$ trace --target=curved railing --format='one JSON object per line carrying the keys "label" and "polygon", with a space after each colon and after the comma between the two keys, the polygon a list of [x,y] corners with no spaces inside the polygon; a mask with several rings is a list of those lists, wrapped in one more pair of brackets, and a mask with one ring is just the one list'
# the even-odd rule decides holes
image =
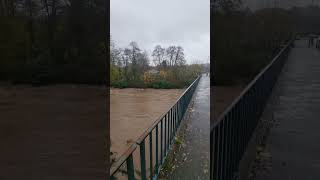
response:
{"label": "curved railing", "polygon": [[143,180],[148,179],[156,179],[165,160],[169,150],[174,142],[174,137],[186,111],[193,94],[200,80],[201,76],[198,76],[188,88],[184,92],[172,106],[153,123],[151,127],[147,129],[129,149],[114,163],[110,169],[110,173],[111,179],[126,179],[133,180],[138,178]]}
{"label": "curved railing", "polygon": [[211,179],[218,180],[230,180],[235,178],[239,169],[240,160],[241,160],[252,135],[259,121],[259,119],[263,111],[269,96],[276,81],[287,58],[288,53],[294,41],[294,38],[287,43],[270,63],[258,74],[242,92],[233,102],[213,124],[211,124],[210,131],[210,173]]}

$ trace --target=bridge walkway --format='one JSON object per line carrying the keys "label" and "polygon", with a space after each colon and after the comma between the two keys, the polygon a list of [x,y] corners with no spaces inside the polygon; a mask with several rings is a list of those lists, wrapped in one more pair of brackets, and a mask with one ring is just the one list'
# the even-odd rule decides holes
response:
{"label": "bridge walkway", "polygon": [[263,161],[261,161],[257,171],[256,180],[290,180],[299,179],[309,180],[320,179],[320,51],[315,48],[308,48],[307,40],[297,40],[294,47],[289,54],[287,63],[285,65],[273,92],[274,102],[271,109],[273,116],[273,124],[265,143],[265,149],[263,153]]}
{"label": "bridge walkway", "polygon": [[181,125],[180,129],[177,136],[178,137],[176,143],[180,144],[169,154],[170,168],[163,173],[166,177],[162,179],[185,180],[208,180],[209,178],[210,162],[209,164],[210,149],[209,145],[210,141],[210,78],[204,73],[201,78],[197,88],[190,103],[187,111],[184,118],[186,118]]}

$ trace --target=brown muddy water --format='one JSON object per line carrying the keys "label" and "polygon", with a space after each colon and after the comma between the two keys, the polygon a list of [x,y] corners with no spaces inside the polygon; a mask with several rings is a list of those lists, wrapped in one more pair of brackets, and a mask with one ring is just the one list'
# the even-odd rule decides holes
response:
{"label": "brown muddy water", "polygon": [[173,105],[179,96],[183,93],[184,89],[136,89],[134,88],[120,89],[110,88],[110,131],[112,159],[117,160],[128,148],[132,143],[134,143],[145,130],[152,125],[152,123],[156,120]]}
{"label": "brown muddy water", "polygon": [[213,89],[213,96],[214,94],[213,103],[213,117],[215,121],[231,103],[239,96],[241,92],[245,87],[244,83],[243,85],[241,84],[242,85],[228,86],[214,86]]}
{"label": "brown muddy water", "polygon": [[0,85],[0,167],[1,171],[0,180],[15,179],[57,179],[61,180],[104,179],[106,175],[105,159],[107,150],[105,147],[106,123],[107,116],[105,112],[107,107],[106,100],[106,87],[83,85],[67,85],[52,85],[48,86],[34,87],[27,85]]}

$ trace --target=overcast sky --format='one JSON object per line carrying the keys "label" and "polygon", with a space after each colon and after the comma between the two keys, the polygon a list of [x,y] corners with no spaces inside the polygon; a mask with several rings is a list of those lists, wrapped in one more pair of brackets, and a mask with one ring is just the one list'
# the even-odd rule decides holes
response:
{"label": "overcast sky", "polygon": [[179,45],[183,47],[186,59],[189,63],[196,59],[207,62],[210,55],[210,13],[209,0],[111,0],[110,2],[111,16],[110,14],[111,37],[118,47],[126,47],[132,41],[136,41],[141,49],[147,50],[150,56],[154,47],[158,44],[167,48],[170,45]]}

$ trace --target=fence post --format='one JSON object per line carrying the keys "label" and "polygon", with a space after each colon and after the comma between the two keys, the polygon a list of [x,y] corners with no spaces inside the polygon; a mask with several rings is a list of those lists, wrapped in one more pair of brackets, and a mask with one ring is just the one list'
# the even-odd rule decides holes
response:
{"label": "fence post", "polygon": [[127,165],[128,179],[131,180],[135,180],[134,173],[134,167],[132,154],[128,157],[127,161]]}
{"label": "fence post", "polygon": [[141,171],[141,176],[142,180],[146,180],[146,167],[145,152],[145,140],[143,140],[140,145],[140,155]]}

